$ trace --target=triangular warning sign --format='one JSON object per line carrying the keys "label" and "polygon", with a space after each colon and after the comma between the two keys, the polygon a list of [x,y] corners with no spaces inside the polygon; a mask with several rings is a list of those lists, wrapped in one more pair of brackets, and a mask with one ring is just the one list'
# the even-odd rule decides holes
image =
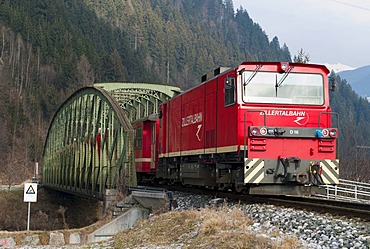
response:
{"label": "triangular warning sign", "polygon": [[37,183],[25,183],[24,190],[24,202],[37,202],[37,194],[38,190]]}
{"label": "triangular warning sign", "polygon": [[26,192],[26,194],[35,194],[35,191],[32,185],[31,184]]}

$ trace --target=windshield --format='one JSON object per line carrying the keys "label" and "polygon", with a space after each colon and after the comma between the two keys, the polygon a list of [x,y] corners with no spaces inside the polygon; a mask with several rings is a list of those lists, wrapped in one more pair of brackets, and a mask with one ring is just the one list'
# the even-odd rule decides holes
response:
{"label": "windshield", "polygon": [[[292,104],[315,105],[322,105],[324,102],[323,76],[319,74],[296,73],[282,74],[274,72],[257,72],[253,77],[248,84],[243,86],[243,101],[253,103],[271,103]],[[248,79],[255,72],[249,71],[243,71],[243,80]]]}

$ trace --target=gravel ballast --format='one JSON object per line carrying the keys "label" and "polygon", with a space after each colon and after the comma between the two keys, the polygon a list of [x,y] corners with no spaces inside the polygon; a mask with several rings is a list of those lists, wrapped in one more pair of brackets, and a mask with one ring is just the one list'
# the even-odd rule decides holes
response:
{"label": "gravel ballast", "polygon": [[[304,246],[308,248],[322,249],[349,248],[358,248],[365,249],[370,248],[370,223],[364,222],[354,219],[350,219],[343,217],[334,217],[328,214],[323,214],[278,206],[262,204],[249,204],[247,205],[241,205],[240,208],[246,211],[254,222],[250,229],[253,232],[260,234],[265,232],[268,234],[277,229],[280,235],[292,235],[298,237]],[[194,196],[181,193],[175,193],[174,195],[177,199],[179,209],[198,208],[205,207],[211,202],[212,198],[206,195],[200,195]],[[228,203],[227,206],[239,205],[235,203]]]}

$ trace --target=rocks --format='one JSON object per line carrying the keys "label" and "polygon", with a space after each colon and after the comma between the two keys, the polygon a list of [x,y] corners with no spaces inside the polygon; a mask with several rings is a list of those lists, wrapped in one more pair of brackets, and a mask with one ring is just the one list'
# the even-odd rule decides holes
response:
{"label": "rocks", "polygon": [[29,235],[31,236],[26,236],[23,242],[25,244],[23,245],[34,246],[39,245],[40,239],[39,240],[39,235]]}
{"label": "rocks", "polygon": [[81,233],[72,233],[69,237],[69,244],[81,244],[82,240],[82,236]]}
{"label": "rocks", "polygon": [[14,248],[16,244],[13,238],[9,237],[10,238],[0,238],[0,248]]}
{"label": "rocks", "polygon": [[[370,248],[370,224],[353,219],[341,218],[336,218],[330,215],[326,215],[317,213],[270,205],[258,204],[241,205],[240,208],[247,212],[253,221],[253,225],[249,229],[255,233],[261,234],[278,229],[280,235],[292,235],[298,237],[305,247],[314,249],[335,248],[352,248],[365,249]],[[212,205],[215,201],[210,202],[211,198],[208,196],[199,195],[193,196],[189,194],[179,193],[173,193],[179,204],[179,209],[199,208]],[[238,205],[238,203],[228,203],[229,206]],[[216,203],[220,203],[219,199]]]}
{"label": "rocks", "polygon": [[[364,236],[360,236],[358,231],[360,230],[370,235],[370,224],[362,225],[364,224],[354,220],[343,220],[329,216],[306,211],[301,211],[289,208],[276,207],[271,205],[266,205],[254,204],[243,207],[251,216],[255,223],[264,224],[259,227],[252,226],[255,232],[261,232],[262,229],[265,229],[269,221],[272,226],[275,226],[286,235],[294,235],[301,239],[302,243],[309,248],[331,248],[335,247],[340,248],[344,247],[367,248],[370,246]],[[255,215],[263,213],[265,215]]]}
{"label": "rocks", "polygon": [[50,235],[50,239],[49,244],[52,246],[63,246],[65,244],[64,235],[63,233],[59,232],[51,232]]}
{"label": "rocks", "polygon": [[174,192],[173,195],[177,202],[177,210],[186,210],[192,208],[193,208],[197,209],[206,207],[210,202],[213,198],[209,196],[205,195],[193,195],[185,193],[179,192]]}

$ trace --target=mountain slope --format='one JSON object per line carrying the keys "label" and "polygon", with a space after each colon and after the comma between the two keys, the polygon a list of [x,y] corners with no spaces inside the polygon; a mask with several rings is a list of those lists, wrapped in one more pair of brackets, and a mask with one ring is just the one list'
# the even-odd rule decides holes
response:
{"label": "mountain slope", "polygon": [[354,70],[355,68],[340,63],[332,64],[325,63],[324,65],[330,70],[328,71],[333,71],[334,73],[338,73],[344,71]]}
{"label": "mountain slope", "polygon": [[271,42],[258,24],[254,23],[245,10],[239,10],[234,15],[232,1],[214,0],[166,0],[116,1],[112,4],[108,4],[104,1],[96,0],[84,0],[87,6],[103,19],[118,29],[123,29],[127,37],[127,41],[132,51],[140,57],[145,63],[160,79],[162,83],[175,84],[187,88],[199,83],[200,76],[220,66],[233,66],[245,60],[255,60],[274,61],[278,60],[291,61],[289,50],[285,44],[281,47],[276,36]]}
{"label": "mountain slope", "polygon": [[[36,0],[32,1],[14,0],[2,0],[0,4],[0,86],[2,90],[0,94],[0,116],[2,123],[0,130],[1,146],[0,160],[4,163],[0,170],[0,178],[6,179],[10,184],[30,177],[33,171],[34,162],[41,161],[43,144],[50,120],[61,103],[78,88],[97,82],[111,81],[154,82],[178,85],[185,89],[200,83],[200,76],[220,66],[234,66],[245,60],[290,61],[289,48],[284,44],[281,48],[277,36],[270,42],[259,25],[253,22],[246,10],[239,10],[235,15],[231,0],[128,0],[124,1],[78,0]],[[17,175],[12,172],[22,172]]]}
{"label": "mountain slope", "polygon": [[[340,159],[341,165],[340,173],[342,178],[356,180],[369,181],[370,177],[368,173],[369,169],[370,155],[370,150],[361,149],[357,146],[366,146],[370,145],[370,131],[369,127],[370,121],[370,104],[366,99],[361,97],[354,91],[349,83],[338,75],[331,75],[336,81],[338,85],[336,91],[330,93],[330,98],[331,106],[334,112],[338,113],[339,123],[339,131],[338,154]],[[336,118],[334,120],[334,126],[337,122]],[[354,164],[357,166],[354,168]]]}
{"label": "mountain slope", "polygon": [[[2,123],[0,130],[1,148],[0,159],[4,166],[0,168],[0,177],[12,183],[21,181],[32,175],[34,162],[41,161],[43,144],[51,117],[62,102],[77,89],[95,82],[112,81],[154,82],[177,85],[185,89],[200,83],[200,76],[219,66],[234,66],[243,61],[291,61],[289,49],[285,44],[281,46],[277,37],[270,41],[260,26],[249,17],[247,10],[239,9],[235,15],[231,0],[127,0],[123,1],[105,0],[36,0],[32,1],[14,0],[2,0],[0,4],[0,34],[2,38],[0,44],[0,116]],[[368,131],[369,105],[348,90],[332,95],[335,110],[346,119],[341,126],[344,145],[348,148],[357,144],[368,144],[366,140],[361,140],[360,136]],[[352,130],[354,126],[366,131],[361,133]],[[345,84],[338,89],[351,88]]]}
{"label": "mountain slope", "polygon": [[356,91],[360,96],[365,97],[369,97],[370,95],[370,65],[351,70],[343,71],[338,73],[339,76],[343,79],[347,80],[347,82],[349,82],[355,92]]}

